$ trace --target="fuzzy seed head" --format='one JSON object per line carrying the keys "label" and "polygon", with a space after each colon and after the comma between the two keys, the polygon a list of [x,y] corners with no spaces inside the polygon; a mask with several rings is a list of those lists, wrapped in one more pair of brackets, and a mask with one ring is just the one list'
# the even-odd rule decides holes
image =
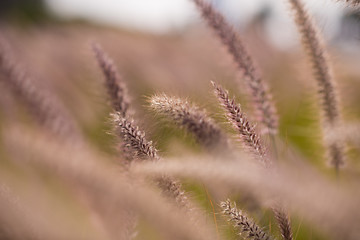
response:
{"label": "fuzzy seed head", "polygon": [[235,203],[233,208],[231,205],[230,200],[228,200],[224,202],[221,202],[221,207],[223,211],[223,214],[226,216],[229,221],[233,223],[234,227],[238,228],[239,230],[239,235],[245,235],[244,237],[248,239],[259,240],[271,240],[272,238],[265,233],[262,228],[259,227],[253,220],[248,217],[241,211],[240,211],[236,208],[236,204]]}
{"label": "fuzzy seed head", "polygon": [[235,63],[242,74],[245,82],[249,90],[249,93],[252,99],[257,117],[257,119],[262,125],[262,132],[265,133],[276,134],[278,126],[278,118],[274,104],[266,82],[264,82],[259,72],[246,48],[243,43],[239,35],[236,31],[226,20],[211,4],[203,0],[193,0],[197,6],[203,17],[214,31],[232,56]]}
{"label": "fuzzy seed head", "polygon": [[167,176],[162,176],[161,178],[157,179],[158,186],[159,186],[165,196],[175,200],[175,203],[181,208],[185,209],[190,210],[189,200],[188,199],[185,193],[182,189],[182,188],[181,184],[177,181]]}
{"label": "fuzzy seed head", "polygon": [[[338,94],[336,90],[336,86],[333,75],[332,67],[322,39],[316,26],[311,19],[300,0],[288,0],[294,13],[295,21],[300,33],[302,42],[312,66],[315,79],[317,82],[318,88],[318,92],[323,114],[323,125],[324,131],[330,131],[338,126],[341,121],[340,116]],[[330,164],[338,171],[340,167],[344,164],[344,151],[341,143],[330,143],[325,140],[325,144],[327,145],[328,153],[330,160]]]}
{"label": "fuzzy seed head", "polygon": [[81,139],[81,134],[78,129],[77,124],[63,105],[61,101],[52,93],[42,88],[21,68],[20,64],[15,61],[9,48],[6,41],[0,35],[0,71],[3,75],[5,84],[9,87],[14,95],[25,104],[31,115],[37,122],[42,127],[58,137],[69,139]]}
{"label": "fuzzy seed head", "polygon": [[161,114],[169,118],[182,127],[186,128],[189,132],[193,133],[196,138],[198,142],[206,148],[215,151],[221,148],[227,147],[227,140],[225,136],[221,130],[210,117],[208,117],[206,111],[200,110],[197,106],[190,104],[187,100],[174,97],[169,97],[164,94],[160,94],[152,97],[150,101],[151,106],[156,112]]}
{"label": "fuzzy seed head", "polygon": [[[136,126],[133,120],[129,120],[121,116],[121,113],[115,112],[117,113],[112,114],[113,121],[116,127],[116,131],[122,140],[123,140],[124,146],[128,153],[126,154],[132,154],[132,158],[127,159],[132,161],[135,159],[149,160],[156,161],[160,160],[160,159],[157,153],[157,149],[153,146],[152,142],[147,140],[144,132],[140,131],[138,126]],[[164,195],[170,198],[175,200],[175,201],[179,207],[187,208],[188,204],[187,197],[184,192],[181,188],[181,184],[167,176],[163,176],[155,180],[157,183]]]}
{"label": "fuzzy seed head", "polygon": [[284,209],[278,206],[272,208],[276,221],[277,220],[280,231],[283,239],[286,240],[293,240],[292,230],[291,227],[291,223],[289,218]]}
{"label": "fuzzy seed head", "polygon": [[221,86],[216,84],[217,83],[212,82],[215,91],[216,97],[217,95],[219,101],[223,107],[227,112],[227,117],[231,123],[232,123],[239,133],[242,140],[245,146],[263,163],[267,165],[270,163],[266,159],[265,154],[265,150],[261,143],[260,139],[255,130],[255,128],[249,121],[242,111],[240,105],[236,103],[234,99],[230,99],[229,96],[228,91],[223,89]]}
{"label": "fuzzy seed head", "polygon": [[157,151],[150,140],[149,142],[145,137],[145,133],[142,131],[140,131],[138,126],[136,126],[133,120],[129,120],[126,118],[122,117],[122,113],[117,112],[112,115],[112,119],[115,124],[115,128],[117,133],[120,137],[124,143],[124,147],[133,154],[134,158],[146,159],[147,158],[154,160],[158,160],[159,158],[157,154]]}
{"label": "fuzzy seed head", "polygon": [[105,84],[109,98],[111,102],[113,109],[122,115],[124,118],[128,113],[130,102],[128,95],[128,91],[126,85],[117,70],[112,60],[108,56],[102,49],[99,44],[93,43],[92,48],[96,59],[105,77]]}

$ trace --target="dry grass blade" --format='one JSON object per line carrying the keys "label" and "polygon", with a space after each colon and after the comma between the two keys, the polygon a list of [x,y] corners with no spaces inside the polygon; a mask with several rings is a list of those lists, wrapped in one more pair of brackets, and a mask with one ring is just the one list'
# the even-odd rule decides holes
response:
{"label": "dry grass blade", "polygon": [[203,0],[193,0],[202,14],[203,17],[214,30],[222,42],[227,48],[229,52],[232,56],[240,71],[243,75],[245,82],[249,88],[251,97],[254,104],[259,122],[262,123],[263,131],[273,134],[277,133],[278,119],[273,101],[267,85],[263,80],[252,59],[242,42],[240,37],[233,27],[228,23],[222,15],[218,12],[208,3]]}
{"label": "dry grass blade", "polygon": [[236,104],[234,99],[230,99],[229,96],[228,91],[224,90],[221,86],[216,84],[217,83],[212,82],[213,88],[214,86],[216,96],[224,108],[227,112],[227,116],[230,122],[232,123],[239,133],[241,138],[243,141],[245,146],[257,157],[264,163],[268,165],[270,163],[265,156],[265,150],[260,141],[260,139],[256,132],[254,127],[243,113],[239,104]]}
{"label": "dry grass blade", "polygon": [[156,112],[166,116],[182,127],[186,128],[189,132],[193,133],[199,143],[206,148],[211,151],[217,151],[222,150],[227,147],[227,141],[226,137],[219,127],[219,126],[215,124],[214,120],[207,116],[207,114],[204,110],[200,110],[197,106],[190,104],[187,100],[174,97],[169,97],[164,94],[160,95],[156,95],[151,98],[150,101],[151,106]]}
{"label": "dry grass blade", "polygon": [[[292,10],[294,11],[295,21],[301,35],[302,42],[313,67],[314,75],[318,85],[318,93],[320,97],[324,118],[323,122],[325,134],[333,128],[338,126],[340,121],[340,117],[338,95],[336,91],[335,82],[333,76],[331,64],[330,64],[326,50],[317,28],[310,18],[303,5],[300,0],[289,0]],[[334,142],[332,143],[327,143],[329,150],[330,160],[330,164],[338,171],[340,167],[344,165],[344,156],[342,144],[341,142]]]}
{"label": "dry grass blade", "polygon": [[130,102],[127,88],[123,80],[117,70],[113,62],[102,49],[99,44],[92,43],[92,48],[95,55],[97,61],[105,77],[105,84],[113,109],[121,114],[124,118],[128,113]]}
{"label": "dry grass blade", "polygon": [[228,220],[232,222],[234,226],[240,229],[240,235],[245,234],[245,238],[257,240],[268,240],[272,239],[268,234],[263,231],[262,228],[257,225],[253,220],[246,216],[243,212],[238,210],[235,204],[233,208],[231,205],[230,200],[228,200],[224,202],[221,202],[221,206],[223,210],[223,214],[228,218]]}
{"label": "dry grass blade", "polygon": [[67,141],[75,138],[80,138],[81,135],[75,122],[60,101],[51,93],[45,91],[45,89],[41,89],[21,68],[18,63],[14,59],[5,41],[0,35],[0,70],[4,77],[5,82],[12,91],[14,95],[24,103],[35,120],[42,126],[56,135],[63,137],[67,137]]}

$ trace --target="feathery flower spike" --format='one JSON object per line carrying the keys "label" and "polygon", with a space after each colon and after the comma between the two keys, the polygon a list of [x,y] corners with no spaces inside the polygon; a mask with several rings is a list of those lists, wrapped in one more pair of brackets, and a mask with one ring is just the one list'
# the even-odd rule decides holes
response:
{"label": "feathery flower spike", "polygon": [[239,235],[246,234],[245,238],[257,240],[271,240],[272,238],[266,233],[251,219],[246,216],[243,212],[238,210],[235,204],[233,208],[231,205],[230,200],[228,200],[224,202],[221,202],[221,208],[223,209],[223,213],[228,219],[230,221],[233,223],[234,227],[239,228],[240,232]]}
{"label": "feathery flower spike", "polygon": [[115,124],[117,133],[121,138],[125,145],[123,145],[135,155],[133,156],[143,159],[159,160],[157,153],[157,151],[150,140],[149,142],[145,137],[145,133],[139,130],[139,127],[135,125],[133,120],[129,120],[126,118],[122,117],[122,113],[118,112],[111,115]]}
{"label": "feathery flower spike", "polygon": [[[148,159],[154,161],[158,161],[160,159],[157,153],[157,149],[153,146],[152,142],[147,140],[145,137],[145,133],[139,130],[139,127],[134,124],[134,121],[129,120],[121,116],[121,113],[116,113],[112,114],[113,120],[115,124],[117,133],[120,136],[124,143],[124,145],[133,156],[131,160],[138,158],[143,159]],[[162,190],[165,195],[175,200],[176,203],[181,207],[188,208],[188,201],[187,197],[184,192],[181,188],[181,184],[167,176],[162,176],[156,180],[158,185]]]}
{"label": "feathery flower spike", "polygon": [[[320,98],[323,112],[323,121],[324,135],[326,133],[335,127],[339,126],[340,121],[339,102],[334,79],[333,77],[332,68],[322,39],[315,24],[313,23],[300,0],[288,0],[294,13],[295,22],[301,35],[302,43],[310,60],[318,86],[318,94]],[[330,156],[330,164],[338,171],[340,167],[344,165],[344,159],[343,144],[340,142],[331,142],[333,143],[326,142],[328,148],[328,152]]]}
{"label": "feathery flower spike", "polygon": [[4,81],[16,97],[20,99],[27,107],[33,118],[37,121],[39,125],[47,129],[54,134],[61,137],[66,137],[69,141],[69,136],[74,138],[82,138],[75,122],[60,101],[55,96],[36,85],[36,82],[31,79],[22,69],[14,59],[9,48],[8,48],[5,40],[0,35],[0,70],[4,77]]}
{"label": "feathery flower spike", "polygon": [[92,44],[92,48],[99,66],[101,69],[105,77],[105,83],[106,87],[112,106],[114,110],[122,114],[124,118],[128,113],[130,102],[128,95],[128,91],[126,86],[120,75],[117,70],[112,60],[108,56],[102,49],[99,44]]}
{"label": "feathery flower spike", "polygon": [[276,219],[278,223],[279,228],[281,233],[282,238],[285,240],[293,240],[293,238],[290,220],[284,209],[279,206],[275,206],[277,207],[272,208],[272,210]]}
{"label": "feathery flower spike", "polygon": [[241,40],[240,36],[235,30],[225,19],[219,12],[215,10],[211,4],[202,0],[193,0],[202,14],[203,18],[207,21],[208,25],[214,30],[222,42],[227,48],[229,53],[232,55],[234,60],[243,76],[244,80],[250,91],[250,93],[256,112],[258,120],[263,126],[262,132],[268,132],[272,134],[277,134],[278,119],[275,107],[267,85],[263,80],[252,59]]}
{"label": "feathery flower spike", "polygon": [[264,163],[267,165],[270,164],[268,160],[266,160],[265,155],[265,150],[261,143],[260,139],[256,132],[254,127],[248,120],[242,111],[240,105],[236,103],[234,99],[230,99],[229,96],[228,91],[224,90],[221,86],[216,84],[215,82],[211,82],[215,90],[215,93],[218,99],[227,112],[227,116],[229,120],[239,132],[242,139],[244,143],[250,150],[252,152]]}
{"label": "feathery flower spike", "polygon": [[[270,160],[265,156],[265,151],[260,141],[260,139],[257,135],[253,127],[241,111],[240,105],[236,104],[234,99],[230,100],[229,97],[228,92],[220,86],[213,82],[212,83],[215,89],[215,92],[223,106],[228,112],[228,118],[238,130],[244,141],[247,146],[258,156],[262,163],[264,163],[265,167],[270,167],[272,164]],[[284,240],[291,240],[292,238],[291,225],[290,220],[283,209],[276,206],[273,210],[274,214],[279,217],[278,220],[280,229],[284,235]]]}
{"label": "feathery flower spike", "polygon": [[179,125],[187,129],[188,131],[193,133],[199,143],[205,147],[210,150],[214,150],[219,149],[218,147],[222,148],[227,146],[227,140],[225,136],[221,130],[210,117],[208,117],[206,112],[200,109],[196,106],[191,104],[186,100],[179,98],[173,97],[169,97],[164,94],[153,96],[150,101],[151,106],[156,112],[166,116],[170,118],[174,121]]}

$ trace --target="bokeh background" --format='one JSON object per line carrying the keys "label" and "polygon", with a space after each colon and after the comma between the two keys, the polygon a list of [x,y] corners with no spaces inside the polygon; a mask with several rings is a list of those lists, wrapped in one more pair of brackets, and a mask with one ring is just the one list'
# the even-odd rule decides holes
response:
{"label": "bokeh background", "polygon": [[[0,31],[7,39],[18,60],[38,82],[60,97],[76,118],[88,138],[103,151],[112,152],[114,140],[110,134],[109,114],[111,110],[107,103],[102,76],[90,48],[90,42],[99,42],[112,58],[127,83],[137,109],[136,114],[163,156],[173,156],[190,151],[201,151],[190,136],[170,123],[165,124],[148,109],[148,99],[151,95],[162,92],[188,98],[210,112],[224,127],[228,128],[212,93],[210,80],[222,83],[236,96],[250,116],[252,109],[248,107],[245,91],[240,90],[237,71],[225,49],[201,18],[190,0],[32,0],[0,0]],[[215,0],[214,4],[231,22],[242,35],[246,44],[260,67],[265,79],[269,82],[280,116],[280,135],[284,142],[320,169],[325,169],[319,126],[319,115],[314,78],[302,48],[286,2],[282,0]],[[323,33],[330,52],[341,97],[344,116],[347,122],[353,122],[360,117],[360,69],[358,65],[360,57],[360,11],[346,6],[334,0],[306,0],[306,5]],[[23,110],[0,83],[1,118],[23,118]],[[321,235],[308,226],[297,232],[298,239],[322,239]],[[189,189],[206,207],[210,208],[203,187],[189,184]],[[356,149],[350,148],[350,165],[359,165],[358,161],[353,160],[358,154]],[[269,219],[267,214],[257,213],[260,220],[267,224]],[[306,225],[299,219],[294,219],[294,226]],[[349,173],[358,174],[356,170],[346,169]]]}

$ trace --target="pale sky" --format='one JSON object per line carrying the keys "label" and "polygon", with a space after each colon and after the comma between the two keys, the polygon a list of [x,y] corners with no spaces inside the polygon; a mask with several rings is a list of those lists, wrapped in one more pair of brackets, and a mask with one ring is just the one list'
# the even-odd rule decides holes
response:
{"label": "pale sky", "polygon": [[[158,33],[163,33],[169,30],[180,29],[190,23],[198,19],[200,15],[196,11],[195,7],[191,0],[47,0],[50,9],[60,16],[66,18],[81,18],[100,23],[123,27],[143,31]],[[237,23],[245,23],[265,5],[271,6],[274,13],[270,20],[268,28],[269,35],[275,43],[283,44],[284,40],[287,42],[291,41],[295,29],[292,24],[286,0],[211,0],[228,18]],[[307,6],[315,16],[319,23],[320,27],[327,34],[331,35],[339,23],[340,12],[346,8],[334,0],[304,0]]]}
{"label": "pale sky", "polygon": [[65,18],[80,17],[96,22],[136,29],[141,31],[160,32],[164,32],[174,27],[178,28],[190,21],[194,16],[194,5],[188,0],[47,0],[50,7],[55,13]]}

